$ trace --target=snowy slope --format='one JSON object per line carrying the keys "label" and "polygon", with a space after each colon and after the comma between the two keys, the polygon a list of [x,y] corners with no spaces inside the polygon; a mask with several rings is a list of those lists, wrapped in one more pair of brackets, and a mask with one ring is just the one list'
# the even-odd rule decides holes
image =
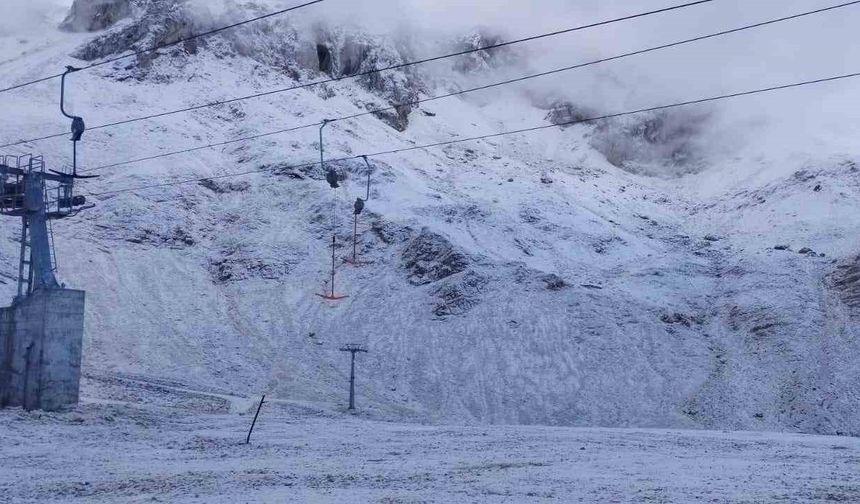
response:
{"label": "snowy slope", "polygon": [[[326,279],[332,231],[340,236],[339,258],[351,253],[351,203],[364,192],[361,161],[338,164],[349,176],[344,190],[331,192],[318,169],[289,168],[319,158],[316,128],[102,171],[101,178],[81,184],[91,194],[148,184],[256,170],[252,175],[93,197],[98,208],[54,226],[62,281],[88,291],[85,369],[156,375],[246,393],[268,392],[286,399],[330,403],[341,399],[348,368],[339,347],[346,342],[366,343],[372,352],[359,358],[363,401],[378,417],[467,422],[781,430],[835,434],[860,432],[855,312],[842,294],[854,284],[838,276],[856,255],[856,169],[850,157],[814,153],[800,160],[721,159],[680,178],[647,177],[611,165],[594,140],[623,129],[578,126],[374,158],[373,195],[359,223],[361,256],[371,263],[358,269],[338,262],[338,288],[351,297],[334,305],[315,297]],[[70,77],[74,109],[92,125],[320,79],[315,42],[346,48],[356,39],[368,43],[375,61],[403,61],[421,49],[384,37],[326,25],[311,28],[288,17],[217,36],[198,46],[173,49],[141,68],[119,63]],[[81,148],[84,166],[96,166],[362,112],[408,94],[436,95],[498,74],[480,65],[464,75],[453,65],[436,64],[430,69],[394,73],[381,83],[341,82],[88,133]],[[525,88],[513,88],[428,103],[411,112],[404,132],[370,115],[327,127],[326,157],[339,158],[547,123],[547,112]],[[29,79],[72,62],[82,48],[118,49],[92,40],[103,34],[53,31],[23,44],[19,36],[3,38],[2,73],[8,83]],[[0,126],[0,139],[12,140],[65,130],[56,108],[57,83],[34,86],[3,97],[6,120]],[[17,222],[2,224],[2,294],[11,298]],[[9,150],[42,152],[54,166],[67,162],[70,147],[64,138]],[[171,30],[156,17],[139,24],[147,36]],[[139,26],[128,18],[109,30],[108,35]]]}
{"label": "snowy slope", "polygon": [[7,410],[0,412],[1,463],[0,484],[5,500],[16,503],[121,502],[221,503],[240,502],[390,502],[403,503],[686,502],[707,501],[741,503],[803,502],[808,503],[855,502],[860,496],[856,469],[860,440],[793,434],[581,428],[549,428],[537,426],[431,426],[370,421],[287,401],[273,401],[264,405],[249,445],[244,440],[256,406],[240,397],[189,390],[174,382],[91,376],[86,381],[90,399],[65,413],[50,413]]}

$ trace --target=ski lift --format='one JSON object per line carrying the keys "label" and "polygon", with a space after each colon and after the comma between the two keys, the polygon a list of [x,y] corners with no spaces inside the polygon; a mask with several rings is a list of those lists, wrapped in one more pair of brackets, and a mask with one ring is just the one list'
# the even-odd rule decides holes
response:
{"label": "ski lift", "polygon": [[323,129],[334,120],[324,119],[320,127],[320,165],[322,170],[326,172],[326,180],[332,189],[336,189],[340,187],[338,174],[334,168],[330,168],[326,170],[324,159],[324,148]]}
{"label": "ski lift", "polygon": [[66,66],[66,71],[62,74],[61,83],[60,109],[62,114],[67,118],[72,119],[71,130],[71,137],[70,139],[73,143],[73,166],[71,174],[61,172],[54,170],[50,170],[60,175],[81,179],[97,178],[99,175],[79,175],[77,172],[77,144],[81,139],[86,129],[85,123],[82,117],[72,115],[66,112],[65,107],[65,87],[66,75],[79,71],[81,69],[70,66]]}
{"label": "ski lift", "polygon": [[359,197],[360,198],[357,198],[354,204],[354,215],[357,216],[361,214],[365,206],[365,204],[364,200]]}
{"label": "ski lift", "polygon": [[365,201],[370,201],[370,190],[371,176],[373,169],[370,164],[367,155],[362,155],[363,160],[364,160],[367,167],[367,189]]}
{"label": "ski lift", "polygon": [[325,281],[323,285],[323,292],[315,295],[325,300],[334,301],[339,301],[348,297],[347,295],[337,294],[335,290],[335,279],[336,269],[335,265],[336,245],[336,236],[333,235],[331,249],[332,247],[331,263],[330,280]]}

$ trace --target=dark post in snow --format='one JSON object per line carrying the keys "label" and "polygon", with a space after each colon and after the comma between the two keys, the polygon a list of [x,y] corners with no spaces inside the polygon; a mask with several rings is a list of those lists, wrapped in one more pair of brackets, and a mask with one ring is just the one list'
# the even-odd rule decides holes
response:
{"label": "dark post in snow", "polygon": [[357,223],[358,217],[362,212],[364,208],[365,204],[361,198],[357,198],[354,204],[354,223],[353,246],[353,252],[352,261],[353,265],[358,265],[357,258]]}
{"label": "dark post in snow", "polygon": [[369,351],[361,345],[355,344],[348,344],[341,348],[340,351],[351,353],[350,389],[349,402],[349,410],[354,412],[355,408],[355,355],[360,352],[366,353]]}
{"label": "dark post in snow", "polygon": [[331,274],[330,279],[331,277],[331,296],[332,298],[336,297],[335,292],[335,276],[336,272],[335,263],[336,245],[337,247],[336,239],[336,235],[333,235],[332,240],[332,255]]}
{"label": "dark post in snow", "polygon": [[250,442],[251,435],[255,426],[257,419],[262,407],[265,402],[265,395],[263,395],[257,409],[254,417],[248,434],[246,440],[246,444],[249,444]]}

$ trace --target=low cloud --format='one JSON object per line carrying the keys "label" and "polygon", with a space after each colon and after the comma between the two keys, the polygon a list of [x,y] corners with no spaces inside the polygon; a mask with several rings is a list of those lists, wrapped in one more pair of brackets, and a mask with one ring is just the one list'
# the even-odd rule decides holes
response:
{"label": "low cloud", "polygon": [[40,31],[54,30],[72,3],[72,0],[3,0],[3,21],[0,25],[0,36],[38,36]]}

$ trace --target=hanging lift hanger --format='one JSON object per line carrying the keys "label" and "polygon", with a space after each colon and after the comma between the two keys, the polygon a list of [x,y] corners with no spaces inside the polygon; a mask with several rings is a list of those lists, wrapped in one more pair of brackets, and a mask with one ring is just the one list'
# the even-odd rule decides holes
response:
{"label": "hanging lift hanger", "polygon": [[73,143],[73,170],[71,174],[64,173],[54,170],[51,171],[60,175],[80,179],[87,179],[100,177],[97,175],[78,175],[77,170],[77,144],[81,139],[86,129],[84,121],[81,117],[72,115],[66,112],[65,107],[65,87],[66,75],[79,71],[81,69],[70,66],[66,66],[66,71],[62,74],[61,81],[61,86],[60,109],[62,114],[67,118],[72,119],[71,130],[72,135],[70,139]]}
{"label": "hanging lift hanger", "polygon": [[[322,293],[317,293],[316,296],[329,301],[339,301],[349,297],[344,294],[339,294],[335,291],[336,267],[336,253],[337,245],[336,228],[333,220],[332,224],[333,230],[331,249],[331,262],[330,277],[324,285]],[[332,189],[335,190],[340,187],[337,172],[333,169],[326,170],[324,156],[324,144],[323,131],[326,126],[335,121],[326,119],[322,123],[320,129],[320,164],[321,168],[326,174],[326,179]],[[334,196],[336,202],[337,194],[335,191]]]}

